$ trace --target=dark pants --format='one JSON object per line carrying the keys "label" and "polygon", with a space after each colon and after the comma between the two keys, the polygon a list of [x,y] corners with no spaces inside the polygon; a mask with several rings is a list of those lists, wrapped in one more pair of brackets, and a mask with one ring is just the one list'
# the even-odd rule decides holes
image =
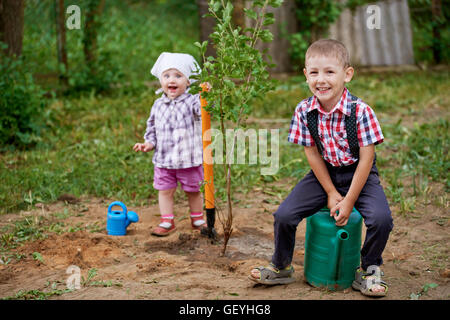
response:
{"label": "dark pants", "polygon": [[[275,250],[271,262],[278,268],[283,268],[291,264],[295,243],[295,236],[297,227],[301,220],[312,215],[327,205],[327,194],[311,170],[295,187],[274,214],[274,230]],[[393,221],[386,197],[379,180],[378,173],[374,160],[373,166],[366,182],[354,206],[361,214],[367,228],[366,237],[361,252],[361,266],[365,271],[369,265],[382,265],[382,254],[393,226]],[[357,164],[344,167],[334,167],[326,164],[332,181],[338,191],[343,196],[347,195]]]}

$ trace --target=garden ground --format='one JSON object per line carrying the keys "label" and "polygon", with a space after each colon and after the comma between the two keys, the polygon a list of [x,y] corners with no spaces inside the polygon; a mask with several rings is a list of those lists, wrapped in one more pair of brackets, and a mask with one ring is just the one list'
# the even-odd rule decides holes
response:
{"label": "garden ground", "polygon": [[[303,270],[305,232],[305,220],[299,224],[293,262],[296,280],[293,284],[268,287],[251,282],[247,277],[252,267],[267,264],[273,251],[273,218],[271,214],[279,206],[271,201],[274,197],[266,187],[257,188],[250,194],[241,194],[239,204],[235,205],[234,230],[225,255],[221,257],[222,241],[215,242],[191,230],[185,200],[181,193],[177,193],[175,210],[177,231],[165,238],[152,237],[149,231],[159,223],[159,214],[157,205],[127,208],[138,213],[140,221],[129,226],[126,236],[108,236],[106,230],[106,214],[110,201],[105,199],[67,197],[53,204],[39,205],[34,210],[0,216],[0,226],[25,224],[38,230],[49,230],[54,231],[38,240],[28,242],[10,251],[16,256],[0,263],[0,297],[22,299],[173,299],[180,300],[253,299],[258,300],[285,299],[344,299],[349,300],[370,299],[351,289],[336,292],[312,287],[304,281]],[[448,263],[449,222],[444,208],[431,205],[414,210],[420,215],[397,215],[397,208],[393,206],[394,218],[394,228],[383,256],[385,262],[382,268],[389,287],[388,296],[381,299],[450,299],[450,269]],[[81,288],[77,290],[67,290],[66,281],[69,276],[66,271],[70,265],[77,265],[81,271]],[[290,178],[274,182],[279,187],[292,185],[296,182]],[[439,184],[432,184],[432,192],[438,194],[444,191]],[[216,220],[216,228],[221,236],[220,222]]]}

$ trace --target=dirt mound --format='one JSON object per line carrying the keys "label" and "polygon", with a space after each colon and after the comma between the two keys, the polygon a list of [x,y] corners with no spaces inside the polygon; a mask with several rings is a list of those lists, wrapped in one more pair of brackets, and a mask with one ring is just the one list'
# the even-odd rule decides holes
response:
{"label": "dirt mound", "polygon": [[[23,290],[48,293],[55,289],[66,290],[67,268],[73,265],[79,267],[84,281],[81,288],[61,295],[48,295],[46,299],[168,299],[184,300],[249,299],[254,300],[287,299],[370,299],[351,289],[335,292],[311,287],[305,281],[303,274],[304,247],[306,223],[302,221],[298,226],[293,260],[296,282],[287,286],[269,287],[255,284],[246,278],[253,267],[267,265],[273,253],[273,218],[271,214],[278,205],[264,202],[265,194],[256,192],[251,199],[242,200],[242,207],[235,207],[234,230],[225,255],[221,255],[223,244],[220,223],[215,224],[219,241],[213,241],[192,230],[184,201],[175,204],[175,218],[177,231],[164,238],[152,237],[149,232],[159,224],[158,206],[154,205],[129,209],[139,213],[139,222],[129,225],[126,236],[111,236],[106,233],[106,211],[109,201],[98,199],[84,199],[78,204],[58,203],[25,214],[34,217],[46,214],[46,223],[64,222],[65,232],[47,232],[44,239],[26,242],[21,246],[0,255],[0,297],[11,297]],[[393,207],[395,226],[383,256],[385,279],[390,287],[387,299],[408,299],[412,296],[422,299],[446,299],[450,296],[448,254],[448,222],[441,208],[427,208],[421,216],[401,216],[395,213],[397,209]],[[0,216],[0,224],[5,226],[22,217],[18,215]],[[62,212],[65,218],[59,218]]]}
{"label": "dirt mound", "polygon": [[[31,266],[42,267],[42,266],[56,268],[66,267],[70,265],[76,265],[82,268],[101,267],[110,263],[115,258],[121,256],[120,244],[114,239],[101,234],[94,234],[84,231],[79,231],[71,233],[66,233],[61,235],[51,234],[47,238],[27,243],[16,251],[26,255]],[[38,253],[40,254],[33,257],[33,253]]]}

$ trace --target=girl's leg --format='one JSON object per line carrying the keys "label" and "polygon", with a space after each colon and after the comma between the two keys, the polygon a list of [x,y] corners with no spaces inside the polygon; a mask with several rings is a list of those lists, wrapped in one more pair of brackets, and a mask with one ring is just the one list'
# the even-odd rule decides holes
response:
{"label": "girl's leg", "polygon": [[158,196],[159,202],[159,206],[161,218],[160,224],[152,231],[152,234],[158,236],[166,236],[175,230],[174,218],[173,211],[173,202],[174,204],[173,198],[176,188],[171,188],[173,189],[159,190]]}
{"label": "girl's leg", "polygon": [[193,213],[203,212],[203,200],[201,192],[185,192],[188,198],[189,208],[190,206],[190,212]]}
{"label": "girl's leg", "polygon": [[182,188],[185,192],[187,196],[190,210],[191,225],[193,229],[199,230],[203,227],[206,227],[206,223],[203,217],[203,199],[202,195],[200,191],[200,186],[203,180],[203,168],[200,164],[200,166],[182,169],[177,169],[177,179],[180,183]]}
{"label": "girl's leg", "polygon": [[191,223],[192,228],[199,230],[203,227],[206,227],[206,223],[204,219],[203,218],[203,200],[201,192],[187,192],[186,190],[186,196],[187,194],[190,209],[190,213]]}
{"label": "girl's leg", "polygon": [[176,188],[172,188],[170,189],[164,190],[160,190],[158,194],[159,207],[160,211],[161,217],[169,215],[173,215],[173,213],[174,199],[173,199]]}

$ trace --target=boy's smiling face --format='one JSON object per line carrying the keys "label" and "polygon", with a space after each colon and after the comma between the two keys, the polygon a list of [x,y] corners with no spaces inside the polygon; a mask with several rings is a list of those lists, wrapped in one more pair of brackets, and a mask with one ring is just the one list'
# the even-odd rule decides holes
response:
{"label": "boy's smiling face", "polygon": [[189,85],[189,81],[183,73],[176,69],[168,69],[161,74],[160,82],[163,90],[169,99],[174,99],[184,93]]}
{"label": "boy's smiling face", "polygon": [[346,83],[351,81],[354,71],[353,67],[345,67],[343,62],[339,61],[338,57],[319,55],[307,58],[306,61],[304,71],[308,85],[311,91],[319,100],[322,106],[327,112],[331,111],[336,104],[340,99]]}

